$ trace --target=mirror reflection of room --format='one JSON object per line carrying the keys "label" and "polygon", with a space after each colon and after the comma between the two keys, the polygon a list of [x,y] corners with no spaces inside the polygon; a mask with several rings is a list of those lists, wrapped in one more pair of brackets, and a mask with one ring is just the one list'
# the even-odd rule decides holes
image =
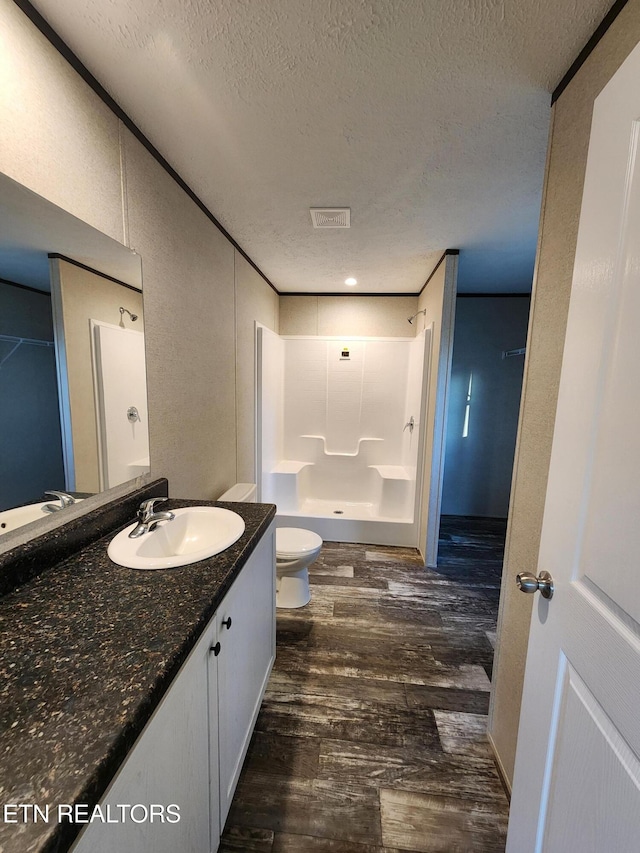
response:
{"label": "mirror reflection of room", "polygon": [[[0,179],[0,499],[0,534],[64,508],[67,495],[82,497],[130,480],[149,470],[148,427],[141,268],[139,256],[3,175]],[[62,492],[62,497],[45,493]]]}
{"label": "mirror reflection of room", "polygon": [[0,475],[0,511],[31,502],[48,490],[65,490],[65,482],[54,345],[51,301],[49,292],[1,279],[0,284]]}
{"label": "mirror reflection of room", "polygon": [[73,482],[76,491],[94,493],[119,484],[149,470],[142,292],[64,259],[51,258],[51,279],[61,394],[61,406],[67,482]]}

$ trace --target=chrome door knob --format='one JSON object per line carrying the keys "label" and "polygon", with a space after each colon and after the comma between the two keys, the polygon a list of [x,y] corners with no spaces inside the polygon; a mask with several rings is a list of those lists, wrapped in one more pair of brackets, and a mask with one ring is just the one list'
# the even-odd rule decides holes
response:
{"label": "chrome door knob", "polygon": [[516,578],[517,587],[523,592],[528,593],[534,593],[539,590],[542,596],[547,599],[551,599],[554,593],[554,584],[553,579],[549,573],[545,571],[541,571],[537,577],[531,573],[525,572],[518,574]]}

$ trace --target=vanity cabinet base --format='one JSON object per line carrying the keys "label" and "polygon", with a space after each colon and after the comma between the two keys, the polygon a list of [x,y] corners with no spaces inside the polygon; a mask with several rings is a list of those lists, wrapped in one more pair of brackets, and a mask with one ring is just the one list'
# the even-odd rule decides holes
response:
{"label": "vanity cabinet base", "polygon": [[101,814],[111,822],[94,821],[85,827],[71,849],[73,853],[112,853],[116,850],[134,853],[216,853],[220,839],[275,656],[275,524],[271,525],[242,569],[100,802]]}

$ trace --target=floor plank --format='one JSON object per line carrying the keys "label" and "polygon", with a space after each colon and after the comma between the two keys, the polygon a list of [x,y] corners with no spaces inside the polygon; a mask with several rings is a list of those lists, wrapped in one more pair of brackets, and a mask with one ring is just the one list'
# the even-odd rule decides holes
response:
{"label": "floor plank", "polygon": [[[308,836],[276,834],[272,853],[399,853],[388,848],[383,848],[377,845],[364,844],[351,841],[346,842],[339,840]],[[415,851],[403,851],[403,853],[415,853]]]}
{"label": "floor plank", "polygon": [[228,827],[217,853],[272,853],[274,841],[274,833],[270,830],[236,827]]}
{"label": "floor plank", "polygon": [[404,747],[392,747],[343,741],[322,740],[320,748],[318,774],[321,779],[328,781],[345,781],[373,787],[459,797],[464,799],[493,801],[500,809],[504,802],[504,791],[494,763],[486,753],[483,758],[468,754],[444,756],[428,748]]}
{"label": "floor plank", "polygon": [[490,758],[490,751],[487,739],[487,720],[486,716],[475,714],[436,710],[434,712],[440,741],[444,751],[451,754],[466,755],[474,755],[479,757]]}
{"label": "floor plank", "polygon": [[255,730],[245,761],[246,770],[266,773],[274,775],[307,779],[313,779],[317,776],[319,760],[320,742],[314,738],[287,736],[276,732],[272,733]]}
{"label": "floor plank", "polygon": [[385,847],[396,847],[428,853],[501,853],[504,849],[506,830],[506,816],[497,813],[494,804],[472,802],[455,798],[383,789],[380,793],[383,843]]}

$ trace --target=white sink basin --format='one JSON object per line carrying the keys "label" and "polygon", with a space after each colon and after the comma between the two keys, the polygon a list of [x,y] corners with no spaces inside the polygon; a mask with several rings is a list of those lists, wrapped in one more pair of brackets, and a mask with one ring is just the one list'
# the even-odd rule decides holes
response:
{"label": "white sink basin", "polygon": [[[8,532],[29,523],[40,519],[49,518],[53,515],[57,518],[64,518],[65,516],[60,516],[56,513],[52,514],[43,511],[43,507],[51,504],[55,505],[59,502],[54,498],[52,498],[47,501],[34,504],[30,504],[12,509],[0,512],[0,534]],[[80,502],[83,499],[77,499],[76,502]]]}
{"label": "white sink basin", "polygon": [[136,525],[132,524],[115,536],[108,545],[108,555],[113,562],[128,568],[150,570],[174,568],[191,564],[220,553],[237,541],[245,530],[244,520],[236,513],[219,507],[195,506],[171,510],[176,517],[170,521],[161,521],[155,529],[134,539],[128,537]]}

